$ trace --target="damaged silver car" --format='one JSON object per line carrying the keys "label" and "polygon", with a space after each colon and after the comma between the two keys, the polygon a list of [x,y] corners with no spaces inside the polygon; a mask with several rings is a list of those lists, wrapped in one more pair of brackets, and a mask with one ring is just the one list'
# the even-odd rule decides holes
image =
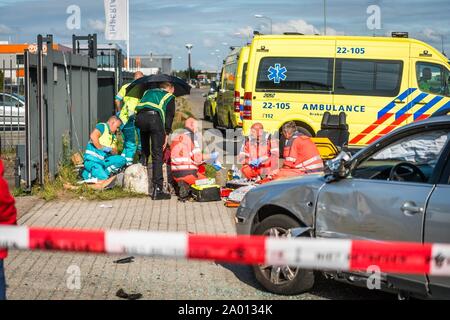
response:
{"label": "damaged silver car", "polygon": [[[324,175],[312,175],[268,184],[254,189],[246,195],[236,215],[237,230],[240,235],[264,235],[276,237],[300,237],[353,239],[437,243],[450,243],[450,116],[441,116],[418,122],[399,129],[353,156],[344,153],[328,164],[328,172]],[[401,297],[450,298],[450,278],[425,275],[410,275],[383,274],[381,289],[396,293]],[[313,288],[315,272],[298,268],[261,265],[252,267],[258,282],[270,292],[288,295],[299,294]],[[327,272],[326,277],[365,287],[368,274],[360,273]]]}

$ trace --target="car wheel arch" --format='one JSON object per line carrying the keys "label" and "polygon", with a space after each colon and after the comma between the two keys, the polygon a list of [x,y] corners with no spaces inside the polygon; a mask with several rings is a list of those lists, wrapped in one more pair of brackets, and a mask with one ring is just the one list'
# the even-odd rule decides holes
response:
{"label": "car wheel arch", "polygon": [[266,219],[272,216],[279,215],[285,215],[293,219],[298,222],[301,227],[310,227],[305,223],[296,215],[290,211],[290,210],[278,205],[265,205],[259,209],[254,218],[252,224],[252,233],[258,225],[259,224]]}

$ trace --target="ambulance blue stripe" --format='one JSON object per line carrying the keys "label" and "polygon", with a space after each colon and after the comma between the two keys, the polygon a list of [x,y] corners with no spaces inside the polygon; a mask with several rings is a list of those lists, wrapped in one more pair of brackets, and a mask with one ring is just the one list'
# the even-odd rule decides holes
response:
{"label": "ambulance blue stripe", "polygon": [[436,113],[441,112],[443,112],[445,110],[450,110],[450,101],[448,102],[437,111]]}
{"label": "ambulance blue stripe", "polygon": [[404,100],[417,90],[418,89],[413,88],[409,88],[399,96],[393,101],[391,102],[385,107],[381,110],[379,111],[378,115],[378,119],[380,119],[395,107],[396,105],[395,101],[398,100],[404,101],[402,100]]}
{"label": "ambulance blue stripe", "polygon": [[423,115],[429,110],[442,100],[443,98],[442,96],[438,96],[433,99],[427,104],[419,110],[414,114],[414,121],[415,121]]}
{"label": "ambulance blue stripe", "polygon": [[407,113],[409,111],[416,105],[429,95],[428,94],[422,93],[419,95],[404,107],[398,112],[396,113],[395,118],[397,120]]}

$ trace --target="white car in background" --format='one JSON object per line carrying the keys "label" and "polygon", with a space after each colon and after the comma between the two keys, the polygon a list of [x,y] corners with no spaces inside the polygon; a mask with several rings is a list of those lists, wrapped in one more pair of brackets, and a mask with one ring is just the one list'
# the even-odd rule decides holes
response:
{"label": "white car in background", "polygon": [[25,128],[25,101],[24,97],[16,94],[4,93],[0,93],[0,131],[13,131],[20,130]]}

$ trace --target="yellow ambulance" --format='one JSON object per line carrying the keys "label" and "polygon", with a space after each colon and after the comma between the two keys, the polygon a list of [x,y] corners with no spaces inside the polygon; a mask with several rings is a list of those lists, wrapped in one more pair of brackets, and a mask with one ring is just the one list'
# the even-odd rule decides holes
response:
{"label": "yellow ambulance", "polygon": [[244,134],[248,134],[251,126],[257,122],[262,123],[267,131],[276,132],[287,122],[294,121],[302,128],[309,131],[313,136],[320,130],[323,114],[328,111],[332,114],[346,113],[350,132],[349,147],[361,147],[371,143],[400,126],[429,117],[435,112],[450,109],[450,97],[449,88],[450,64],[447,58],[437,50],[423,42],[408,38],[406,33],[393,33],[393,37],[315,36],[293,35],[256,35],[251,46],[245,88],[243,122]]}
{"label": "yellow ambulance", "polygon": [[217,115],[214,121],[215,127],[235,128],[242,126],[244,88],[246,80],[246,73],[250,49],[249,45],[241,48],[235,48],[225,59],[221,78],[220,89],[217,96]]}

